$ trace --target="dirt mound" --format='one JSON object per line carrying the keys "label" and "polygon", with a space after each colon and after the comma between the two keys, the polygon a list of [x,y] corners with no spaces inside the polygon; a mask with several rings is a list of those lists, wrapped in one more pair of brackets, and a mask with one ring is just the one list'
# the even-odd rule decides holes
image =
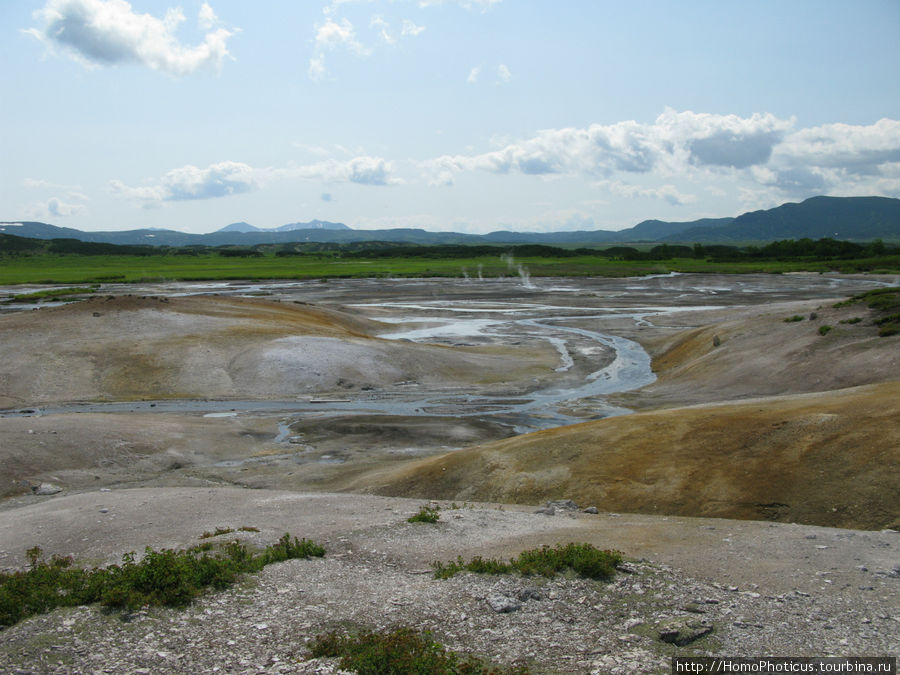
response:
{"label": "dirt mound", "polygon": [[[835,302],[806,301],[730,310],[736,317],[667,335],[646,337],[640,332],[633,336],[650,353],[658,380],[641,390],[617,397],[625,405],[642,409],[688,405],[752,397],[827,391],[893,380],[900,369],[899,337],[879,338],[872,310],[861,304],[834,308]],[[688,314],[676,320],[691,320]],[[707,323],[701,315],[695,315],[698,320]]]}
{"label": "dirt mound", "polygon": [[515,376],[531,377],[552,371],[552,350],[517,359],[500,348],[463,350],[372,338],[384,326],[347,312],[301,304],[226,297],[161,298],[150,296],[108,297],[67,306],[0,317],[0,407],[78,400],[161,398],[279,398],[293,395],[379,387],[399,381],[417,380],[462,385],[504,383]]}
{"label": "dirt mound", "polygon": [[642,413],[533,433],[407,464],[400,468],[367,475],[350,486],[381,494],[533,504],[565,497],[609,511],[768,520],[871,529],[900,525],[900,383],[893,382],[827,393],[777,397],[735,403]]}

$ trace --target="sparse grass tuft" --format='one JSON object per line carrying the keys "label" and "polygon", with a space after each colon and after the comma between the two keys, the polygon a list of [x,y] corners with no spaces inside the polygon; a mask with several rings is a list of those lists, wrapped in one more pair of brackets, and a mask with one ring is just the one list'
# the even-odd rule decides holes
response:
{"label": "sparse grass tuft", "polygon": [[836,308],[845,307],[860,302],[864,303],[879,315],[874,321],[875,325],[879,327],[879,337],[887,337],[900,333],[900,288],[894,287],[885,287],[866,292],[852,297],[845,301],[835,304]]}
{"label": "sparse grass tuft", "polygon": [[322,557],[326,551],[307,539],[299,540],[286,534],[276,543],[255,554],[238,541],[228,542],[213,554],[209,541],[186,551],[145,549],[144,557],[137,562],[133,552],[124,555],[122,564],[88,570],[75,567],[72,557],[53,556],[49,561],[42,560],[42,550],[38,546],[26,551],[31,567],[26,571],[0,574],[0,627],[12,625],[26,617],[65,606],[73,606],[98,602],[108,607],[133,609],[146,605],[185,606],[207,588],[222,589],[234,583],[241,574],[257,572],[268,564],[294,558]]}
{"label": "sparse grass tuft", "polygon": [[229,534],[235,531],[231,528],[225,527],[217,527],[214,532],[205,531],[200,537],[200,539],[204,539],[211,538],[225,534]]}
{"label": "sparse grass tuft", "polygon": [[508,574],[516,572],[528,576],[539,576],[552,577],[559,573],[571,572],[582,577],[599,580],[609,580],[614,576],[616,566],[622,562],[622,554],[616,551],[600,550],[588,543],[570,543],[552,548],[545,546],[539,549],[532,549],[524,551],[507,563],[494,559],[487,559],[477,556],[467,563],[460,557],[454,562],[446,563],[434,562],[435,578],[446,579],[464,571],[486,574]]}
{"label": "sparse grass tuft", "polygon": [[804,317],[800,315],[794,315],[792,316],[784,319],[784,322],[796,322],[803,321]]}
{"label": "sparse grass tuft", "polygon": [[378,632],[367,631],[351,634],[334,631],[317,636],[310,645],[310,658],[340,658],[339,668],[365,675],[516,675],[528,675],[528,668],[506,668],[488,665],[471,657],[464,657],[447,649],[434,640],[430,632],[419,632],[409,628],[402,627],[389,631]]}
{"label": "sparse grass tuft", "polygon": [[824,336],[825,335],[832,330],[832,326],[825,324],[818,328],[818,332],[819,334]]}
{"label": "sparse grass tuft", "polygon": [[437,523],[440,517],[440,507],[423,505],[420,509],[419,512],[407,519],[408,522],[413,523]]}

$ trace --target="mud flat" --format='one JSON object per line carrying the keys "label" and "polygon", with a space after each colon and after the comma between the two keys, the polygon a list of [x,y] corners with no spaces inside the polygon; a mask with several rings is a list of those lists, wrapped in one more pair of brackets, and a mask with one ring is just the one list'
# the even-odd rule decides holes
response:
{"label": "mud flat", "polygon": [[[184,614],[148,610],[126,625],[89,607],[34,618],[0,632],[0,669],[66,673],[96,669],[179,672],[334,672],[335,664],[303,662],[303,641],[340,620],[375,626],[409,624],[432,629],[451,647],[560,672],[668,672],[670,654],[897,654],[900,428],[897,337],[879,338],[866,306],[833,307],[850,294],[898,283],[895,277],[808,275],[670,275],[641,279],[355,280],[102,287],[92,302],[0,315],[0,568],[19,568],[30,545],[95,564],[113,562],[132,549],[187,546],[218,526],[258,528],[250,543],[269,544],[285,531],[321,540],[329,551],[324,561],[284,563],[234,591],[203,599]],[[630,570],[609,588],[574,580],[541,581],[545,600],[500,616],[484,603],[491,592],[519,593],[526,581],[466,576],[443,587],[423,573],[432,560],[466,555],[511,556],[524,548],[577,540],[620,549],[631,559]],[[703,608],[715,631],[692,647],[675,648],[658,640],[657,625]],[[416,528],[405,519],[430,499],[441,499],[442,521],[433,529]],[[533,512],[546,500],[569,498],[599,514],[561,511],[552,516]]]}
{"label": "mud flat", "polygon": [[[452,492],[413,472],[449,451],[442,478],[458,486],[453,495],[532,503],[569,490],[611,510],[804,520],[825,525],[880,527],[896,522],[896,503],[885,505],[866,475],[864,457],[885,469],[878,478],[895,485],[897,425],[893,407],[898,355],[897,338],[878,338],[865,307],[833,308],[836,299],[897,282],[891,277],[808,275],[667,275],[635,279],[447,280],[357,280],[104,287],[88,302],[0,316],[0,426],[2,495],[28,501],[35,486],[49,482],[68,491],[143,485],[233,485],[256,488],[382,491],[430,496]],[[708,457],[736,477],[742,473],[739,448],[755,447],[754,466],[786,472],[777,482],[755,474],[754,482],[809,484],[810,453],[788,464],[765,453],[797,451],[788,430],[801,423],[777,412],[801,408],[813,417],[818,405],[829,422],[813,426],[816,452],[841,459],[850,505],[811,516],[804,498],[710,496],[649,501],[631,499],[641,490],[652,492],[662,476],[689,474]],[[644,472],[592,473],[584,486],[571,482],[557,449],[570,432],[604,456],[603,462],[623,462],[651,451],[655,467]],[[515,456],[521,442],[535,457],[513,483],[448,470],[495,440]],[[887,386],[867,394],[869,416],[851,415],[849,388],[878,383]],[[775,445],[756,442],[762,424],[778,431]],[[720,435],[693,433],[719,420]],[[788,397],[811,393],[823,396],[795,403]],[[680,408],[728,403],[723,409]],[[652,410],[622,421],[607,418]],[[869,496],[855,499],[855,484]],[[618,429],[632,430],[627,444]]]}

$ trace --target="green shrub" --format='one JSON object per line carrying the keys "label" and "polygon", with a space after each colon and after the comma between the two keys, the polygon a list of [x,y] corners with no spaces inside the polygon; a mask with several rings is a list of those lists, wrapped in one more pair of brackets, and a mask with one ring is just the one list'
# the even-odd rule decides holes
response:
{"label": "green shrub", "polygon": [[353,671],[363,675],[478,675],[528,674],[528,670],[524,668],[509,669],[486,665],[471,657],[463,657],[447,649],[433,639],[430,632],[421,633],[412,629],[402,627],[389,631],[381,632],[365,631],[354,634],[340,633],[334,631],[315,637],[310,646],[309,657],[314,658],[323,657],[340,658],[339,667],[344,670]]}
{"label": "green shrub", "polygon": [[832,330],[832,326],[825,324],[827,325],[823,325],[818,328],[818,333],[821,335],[825,335]]}
{"label": "green shrub", "polygon": [[440,517],[440,506],[428,506],[426,505],[421,507],[418,513],[407,519],[408,522],[413,523],[437,523]]}
{"label": "green shrub", "polygon": [[234,583],[241,574],[257,572],[268,564],[294,558],[322,557],[325,552],[323,548],[305,539],[299,540],[286,534],[277,542],[256,555],[238,541],[228,542],[213,554],[209,542],[185,551],[145,549],[144,557],[136,562],[134,552],[125,554],[121,565],[86,570],[73,566],[73,558],[54,556],[48,561],[42,560],[40,547],[26,551],[31,567],[26,571],[0,574],[0,627],[11,625],[28,616],[62,607],[98,602],[108,607],[132,609],[146,605],[185,606],[207,588],[222,589]]}
{"label": "green shrub", "polygon": [[805,317],[798,315],[794,315],[785,319],[784,318],[784,322],[794,322],[803,321]]}
{"label": "green shrub", "polygon": [[485,574],[507,574],[515,572],[528,576],[542,576],[551,577],[559,573],[571,572],[582,577],[599,580],[609,580],[614,576],[616,566],[622,562],[622,554],[616,551],[600,550],[588,543],[571,543],[551,548],[546,546],[521,552],[518,557],[506,563],[492,559],[485,560],[478,555],[466,564],[460,556],[455,562],[446,563],[434,562],[435,578],[447,579],[462,571],[466,571]]}
{"label": "green shrub", "polygon": [[840,324],[856,324],[861,322],[862,321],[861,317],[853,317],[855,318],[848,319],[844,319],[839,321]]}

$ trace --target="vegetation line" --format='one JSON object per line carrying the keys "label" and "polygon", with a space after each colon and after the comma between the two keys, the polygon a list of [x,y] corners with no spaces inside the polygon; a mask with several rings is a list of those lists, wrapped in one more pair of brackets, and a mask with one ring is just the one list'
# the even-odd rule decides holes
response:
{"label": "vegetation line", "polygon": [[350,244],[301,243],[272,245],[208,247],[122,246],[66,240],[39,240],[0,234],[0,284],[42,283],[89,284],[125,282],[258,279],[361,278],[394,277],[449,277],[477,279],[517,276],[524,273],[532,277],[553,276],[603,276],[618,277],[677,272],[735,273],[768,272],[897,272],[900,268],[900,247],[878,241],[866,245],[830,239],[773,242],[764,246],[684,245],[641,245],[600,248],[567,248],[535,244],[504,246],[474,245],[447,245],[435,246],[366,242]]}
{"label": "vegetation line", "polygon": [[378,632],[365,630],[354,633],[334,631],[314,637],[309,646],[309,658],[340,658],[339,666],[342,670],[355,672],[361,675],[374,675],[399,673],[446,675],[525,675],[530,671],[524,667],[506,668],[487,664],[473,657],[463,656],[446,648],[434,640],[430,632],[419,632],[407,627]]}
{"label": "vegetation line", "polygon": [[465,563],[460,556],[455,562],[446,563],[438,562],[433,563],[436,579],[446,579],[465,571],[484,574],[508,574],[517,573],[527,576],[540,576],[551,577],[561,573],[571,573],[577,576],[598,580],[611,580],[615,574],[616,566],[622,562],[622,554],[616,551],[600,550],[588,543],[570,543],[552,548],[546,546],[521,552],[518,557],[505,562],[494,559],[487,559],[477,556]]}
{"label": "vegetation line", "polygon": [[55,555],[48,561],[42,558],[43,552],[38,546],[28,550],[29,570],[10,573],[0,573],[0,628],[12,625],[29,616],[50,611],[56,608],[95,603],[114,608],[135,609],[145,605],[180,607],[188,604],[206,588],[223,589],[233,584],[242,574],[259,572],[265,565],[290,559],[320,557],[325,554],[324,548],[310,541],[285,534],[279,541],[254,554],[246,545],[234,540],[217,549],[209,542],[186,550],[153,550],[148,547],[143,558],[136,562],[134,552],[123,555],[123,564],[102,568],[84,569],[75,567],[73,558]]}

